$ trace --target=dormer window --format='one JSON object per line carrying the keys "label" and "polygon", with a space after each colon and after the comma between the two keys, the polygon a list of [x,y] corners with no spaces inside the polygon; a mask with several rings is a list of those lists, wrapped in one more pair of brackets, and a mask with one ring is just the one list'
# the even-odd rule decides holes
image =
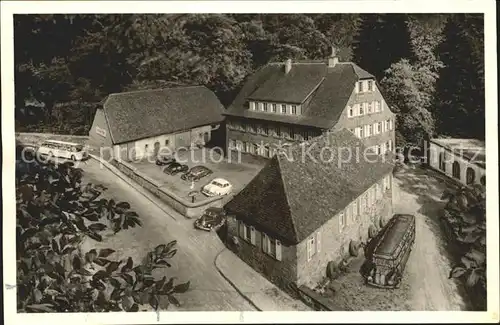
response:
{"label": "dormer window", "polygon": [[268,103],[264,103],[263,106],[263,111],[266,112],[268,111]]}
{"label": "dormer window", "polygon": [[296,115],[297,113],[297,107],[296,105],[292,105],[291,108],[291,113],[292,115]]}
{"label": "dormer window", "polygon": [[285,104],[281,104],[281,112],[282,114],[286,114],[286,105]]}
{"label": "dormer window", "polygon": [[374,81],[370,80],[368,82],[368,91],[373,91],[373,82]]}
{"label": "dormer window", "polygon": [[358,91],[359,93],[363,92],[363,81],[359,81],[358,84]]}
{"label": "dormer window", "polygon": [[272,112],[275,113],[277,112],[277,105],[276,104],[272,104]]}
{"label": "dormer window", "polygon": [[249,106],[250,110],[255,110],[256,108],[256,103],[254,102],[249,102]]}

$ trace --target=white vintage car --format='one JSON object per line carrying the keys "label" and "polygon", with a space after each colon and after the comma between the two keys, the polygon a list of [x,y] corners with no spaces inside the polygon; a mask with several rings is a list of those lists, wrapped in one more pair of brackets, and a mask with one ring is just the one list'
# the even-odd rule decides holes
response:
{"label": "white vintage car", "polygon": [[221,196],[230,194],[232,190],[232,184],[228,181],[224,179],[220,178],[215,178],[202,188],[201,191],[203,194],[210,197],[215,196]]}

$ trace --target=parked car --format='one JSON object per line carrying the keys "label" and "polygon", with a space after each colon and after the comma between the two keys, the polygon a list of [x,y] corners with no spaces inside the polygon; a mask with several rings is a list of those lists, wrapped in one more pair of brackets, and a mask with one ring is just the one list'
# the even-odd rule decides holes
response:
{"label": "parked car", "polygon": [[181,172],[185,172],[189,170],[189,167],[186,165],[181,164],[177,162],[173,162],[163,168],[163,172],[170,175],[175,175]]}
{"label": "parked car", "polygon": [[213,207],[209,207],[211,208],[206,209],[202,216],[196,220],[195,219],[194,226],[195,228],[207,231],[216,231],[225,224],[226,218],[225,211],[221,208]]}
{"label": "parked car", "polygon": [[215,178],[201,189],[201,192],[205,195],[210,197],[215,196],[219,196],[228,195],[232,190],[232,184],[228,181],[222,178]]}
{"label": "parked car", "polygon": [[193,167],[186,173],[181,176],[181,179],[188,181],[197,181],[202,178],[213,173],[210,169],[204,166],[199,165]]}
{"label": "parked car", "polygon": [[380,232],[377,236],[370,240],[365,249],[365,254],[366,260],[363,269],[367,271],[363,275],[368,285],[381,288],[397,288],[400,286],[404,270],[415,241],[415,216],[407,214],[396,214]]}
{"label": "parked car", "polygon": [[175,159],[173,156],[169,155],[158,155],[155,162],[157,166],[163,166],[168,165],[177,161]]}

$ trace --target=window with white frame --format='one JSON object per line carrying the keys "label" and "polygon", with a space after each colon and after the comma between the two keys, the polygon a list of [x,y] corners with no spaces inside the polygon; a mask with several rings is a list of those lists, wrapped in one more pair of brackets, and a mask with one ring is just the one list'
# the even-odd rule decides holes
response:
{"label": "window with white frame", "polygon": [[273,103],[272,105],[271,103],[271,109],[273,113],[276,113],[277,111],[277,105]]}
{"label": "window with white frame", "polygon": [[385,131],[389,131],[389,120],[385,120],[384,122],[385,126]]}
{"label": "window with white frame", "polygon": [[282,135],[281,128],[278,124],[275,129],[275,134],[277,137],[281,137]]}
{"label": "window with white frame", "polygon": [[356,200],[351,204],[352,212],[352,213],[354,220],[358,220],[358,213],[359,215],[358,206],[358,200]]}
{"label": "window with white frame", "polygon": [[371,125],[368,125],[367,130],[367,136],[372,136],[373,134],[373,125],[369,124]]}
{"label": "window with white frame", "polygon": [[255,110],[256,109],[255,104],[255,102],[249,102],[249,106],[251,110]]}
{"label": "window with white frame", "polygon": [[392,140],[389,140],[388,143],[388,150],[391,151],[392,151]]}
{"label": "window with white frame", "polygon": [[297,107],[296,105],[292,105],[291,108],[291,114],[293,115],[297,115]]}
{"label": "window with white frame", "polygon": [[358,92],[359,93],[363,92],[363,81],[359,81],[357,86]]}
{"label": "window with white frame", "polygon": [[380,103],[379,101],[375,101],[374,104],[375,108],[375,112],[380,112]]}
{"label": "window with white frame", "polygon": [[262,242],[261,245],[263,252],[267,254],[280,261],[281,261],[282,251],[281,246],[281,242],[278,240],[271,237],[264,233],[263,232],[261,238]]}
{"label": "window with white frame", "polygon": [[251,151],[251,147],[252,147],[251,143],[247,142],[245,142],[245,152],[246,152],[250,153]]}
{"label": "window with white frame", "polygon": [[306,243],[307,247],[307,258],[309,262],[316,254],[320,252],[321,248],[321,233],[322,232],[318,231],[308,238]]}
{"label": "window with white frame", "polygon": [[365,114],[364,103],[362,104],[358,104],[359,108],[359,115],[361,116]]}
{"label": "window with white frame", "polygon": [[372,80],[368,80],[368,91],[373,91],[373,82]]}
{"label": "window with white frame", "polygon": [[383,111],[384,111],[385,101],[382,100],[380,103],[380,110]]}
{"label": "window with white frame", "polygon": [[368,102],[370,103],[367,103],[367,114],[369,114],[373,113],[373,107],[372,102]]}
{"label": "window with white frame", "polygon": [[261,127],[262,133],[265,135],[269,135],[269,127],[267,125],[263,124]]}
{"label": "window with white frame", "polygon": [[259,110],[264,111],[264,103],[259,102],[258,105]]}
{"label": "window with white frame", "polygon": [[389,121],[389,130],[392,130],[393,128],[393,122],[391,118]]}
{"label": "window with white frame", "polygon": [[236,141],[236,150],[241,151],[243,149],[243,145],[242,141]]}
{"label": "window with white frame", "polygon": [[353,107],[350,106],[349,105],[347,109],[348,113],[348,117],[353,117],[354,115],[354,111]]}
{"label": "window with white frame", "polygon": [[361,137],[361,129],[360,127],[356,127],[354,130],[354,134],[359,138]]}
{"label": "window with white frame", "polygon": [[229,143],[228,145],[230,149],[234,149],[236,147],[235,142],[236,141],[231,139],[230,138]]}
{"label": "window with white frame", "polygon": [[343,230],[346,224],[346,216],[344,211],[343,211],[339,213],[339,228],[340,232]]}
{"label": "window with white frame", "polygon": [[377,125],[377,134],[379,134],[383,132],[382,129],[382,122],[378,122]]}
{"label": "window with white frame", "polygon": [[266,112],[267,112],[269,108],[269,104],[268,103],[264,103],[263,107],[263,111]]}
{"label": "window with white frame", "polygon": [[376,150],[377,154],[379,154],[380,156],[381,152],[381,145],[376,145]]}
{"label": "window with white frame", "polygon": [[238,220],[238,227],[239,237],[252,244],[253,245],[257,244],[256,243],[255,238],[256,240],[255,233],[255,228],[252,226],[247,225],[243,222],[240,220]]}
{"label": "window with white frame", "polygon": [[365,136],[364,127],[360,127],[359,130],[359,138],[364,138]]}
{"label": "window with white frame", "polygon": [[286,105],[285,104],[281,104],[281,112],[282,114],[286,114]]}

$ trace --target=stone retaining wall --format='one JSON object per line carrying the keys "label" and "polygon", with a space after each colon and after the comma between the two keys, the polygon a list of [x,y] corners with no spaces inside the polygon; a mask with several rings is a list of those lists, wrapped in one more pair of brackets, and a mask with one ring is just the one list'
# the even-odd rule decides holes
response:
{"label": "stone retaining wall", "polygon": [[192,218],[200,216],[208,207],[222,207],[222,197],[217,197],[207,198],[193,203],[187,199],[180,197],[165,186],[140,171],[129,163],[122,161],[112,160],[111,164],[148,191],[152,193],[178,212],[188,218]]}

